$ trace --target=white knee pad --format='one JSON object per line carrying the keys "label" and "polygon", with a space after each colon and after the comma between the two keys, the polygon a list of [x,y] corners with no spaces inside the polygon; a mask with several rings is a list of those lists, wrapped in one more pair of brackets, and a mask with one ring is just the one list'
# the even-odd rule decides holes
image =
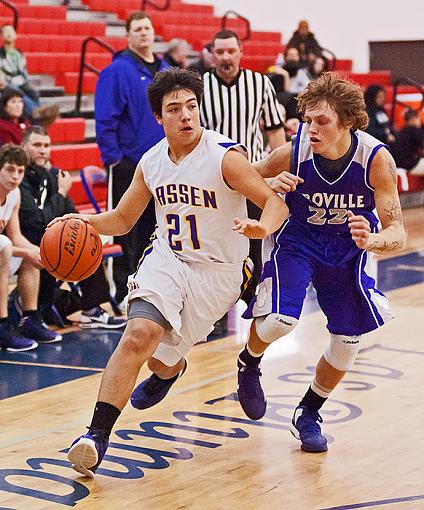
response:
{"label": "white knee pad", "polygon": [[361,336],[347,336],[331,334],[330,344],[329,345],[324,353],[324,358],[331,366],[340,371],[346,371],[352,368],[360,347],[360,340]]}
{"label": "white knee pad", "polygon": [[256,318],[255,323],[256,332],[259,338],[266,343],[271,343],[292,331],[299,321],[292,317],[275,313],[270,313],[269,315]]}

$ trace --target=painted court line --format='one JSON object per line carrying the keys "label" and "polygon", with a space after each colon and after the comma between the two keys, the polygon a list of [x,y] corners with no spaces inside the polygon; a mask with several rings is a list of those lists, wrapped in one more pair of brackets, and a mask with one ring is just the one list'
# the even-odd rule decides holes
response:
{"label": "painted court line", "polygon": [[322,508],[319,510],[350,510],[366,508],[388,505],[399,503],[415,501],[424,500],[424,495],[419,495],[415,496],[395,498],[384,500],[380,500],[354,504],[337,506],[338,507],[330,507]]}
{"label": "painted court line", "polygon": [[104,372],[105,369],[95,368],[89,367],[73,366],[54,364],[48,364],[29,362],[10,361],[6,360],[0,360],[0,364],[4,364],[23,365],[33,366],[45,368],[55,368],[87,371]]}

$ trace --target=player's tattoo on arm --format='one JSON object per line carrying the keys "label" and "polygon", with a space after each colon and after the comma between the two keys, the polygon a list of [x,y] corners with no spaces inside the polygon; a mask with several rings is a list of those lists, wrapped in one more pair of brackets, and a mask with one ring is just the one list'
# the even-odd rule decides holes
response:
{"label": "player's tattoo on arm", "polygon": [[389,200],[384,208],[384,210],[387,214],[390,220],[393,224],[396,223],[402,223],[402,218],[400,205],[398,201],[399,200],[394,199],[390,200]]}
{"label": "player's tattoo on arm", "polygon": [[392,160],[389,165],[389,171],[393,181],[397,186],[397,171],[396,167],[393,163]]}
{"label": "player's tattoo on arm", "polygon": [[386,253],[394,251],[400,249],[402,246],[400,242],[395,240],[393,241],[388,241],[379,239],[375,239],[368,244],[367,250],[376,253]]}

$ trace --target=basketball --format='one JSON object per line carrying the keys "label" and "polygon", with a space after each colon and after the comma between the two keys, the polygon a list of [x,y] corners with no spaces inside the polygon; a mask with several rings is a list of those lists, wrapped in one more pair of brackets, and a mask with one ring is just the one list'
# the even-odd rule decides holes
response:
{"label": "basketball", "polygon": [[94,273],[99,266],[102,260],[102,242],[96,230],[88,223],[80,219],[75,218],[71,218],[56,223],[47,229],[41,241],[40,250],[40,255],[44,266],[47,271],[56,278],[65,281],[79,281],[85,279]]}

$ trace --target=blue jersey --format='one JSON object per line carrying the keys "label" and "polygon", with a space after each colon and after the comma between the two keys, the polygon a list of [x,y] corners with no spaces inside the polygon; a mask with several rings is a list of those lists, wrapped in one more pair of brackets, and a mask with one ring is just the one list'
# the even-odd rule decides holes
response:
{"label": "blue jersey", "polygon": [[356,215],[363,215],[370,223],[372,232],[377,232],[378,220],[374,212],[375,206],[374,191],[369,181],[369,173],[372,160],[379,149],[385,145],[363,131],[357,131],[353,133],[353,146],[352,157],[338,178],[332,182],[326,179],[325,175],[312,151],[308,135],[308,130],[301,123],[296,139],[293,166],[295,173],[304,180],[303,184],[297,186],[296,191],[286,194],[286,201],[291,213],[289,223],[301,227],[321,233],[332,234],[349,234],[347,211],[351,211]]}
{"label": "blue jersey", "polygon": [[286,201],[292,215],[279,230],[266,238],[263,244],[264,267],[256,295],[243,315],[244,318],[260,317],[274,312],[299,319],[308,286],[312,282],[316,290],[319,304],[328,319],[327,328],[333,334],[357,336],[378,328],[393,316],[384,295],[376,289],[372,254],[358,248],[352,239],[348,225],[347,211],[366,217],[370,223],[372,232],[377,232],[378,219],[374,211],[375,207],[374,191],[369,180],[370,166],[375,155],[384,145],[371,136],[361,131],[353,133],[352,157],[334,182],[329,181],[312,152],[307,129],[302,124],[298,132],[294,149],[293,172],[305,180],[295,191],[286,194]]}

